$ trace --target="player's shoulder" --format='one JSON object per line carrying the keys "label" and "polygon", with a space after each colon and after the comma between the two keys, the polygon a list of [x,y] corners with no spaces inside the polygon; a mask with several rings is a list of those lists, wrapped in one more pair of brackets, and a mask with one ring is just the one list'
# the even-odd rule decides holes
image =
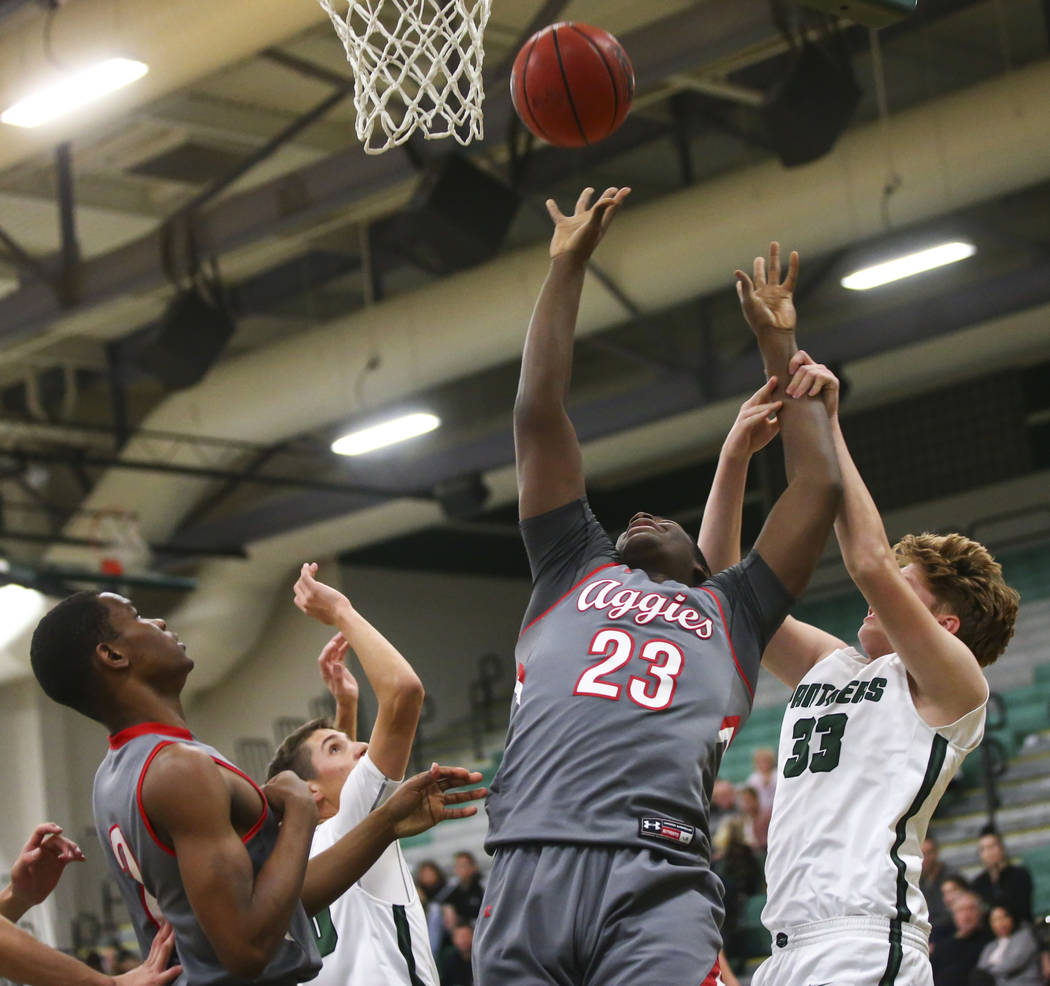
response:
{"label": "player's shoulder", "polygon": [[[142,796],[176,805],[183,801],[197,801],[205,794],[219,790],[226,791],[216,759],[205,748],[180,742],[162,742],[155,747],[143,767],[140,781]],[[184,794],[189,791],[195,792],[193,799],[187,799]]]}

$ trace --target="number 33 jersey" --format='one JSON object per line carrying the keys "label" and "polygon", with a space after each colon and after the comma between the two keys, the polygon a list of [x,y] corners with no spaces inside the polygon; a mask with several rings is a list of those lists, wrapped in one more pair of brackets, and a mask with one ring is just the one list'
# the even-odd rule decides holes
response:
{"label": "number 33 jersey", "polygon": [[515,653],[518,675],[505,753],[487,802],[490,825],[486,848],[529,842],[630,846],[654,850],[683,863],[706,865],[709,855],[707,816],[711,786],[723,751],[749,713],[762,650],[783,619],[792,599],[757,554],[699,586],[652,581],[645,572],[620,565],[611,541],[583,499],[521,523],[533,576],[533,593]]}
{"label": "number 33 jersey", "polygon": [[766,865],[768,900],[761,919],[773,933],[803,924],[851,915],[877,917],[929,931],[927,908],[918,887],[922,846],[933,811],[966,755],[980,743],[984,731],[985,703],[951,725],[932,728],[919,715],[912,701],[905,665],[895,653],[869,660],[853,648],[842,648],[819,661],[799,683],[786,709],[779,746],[778,777],[769,832]]}

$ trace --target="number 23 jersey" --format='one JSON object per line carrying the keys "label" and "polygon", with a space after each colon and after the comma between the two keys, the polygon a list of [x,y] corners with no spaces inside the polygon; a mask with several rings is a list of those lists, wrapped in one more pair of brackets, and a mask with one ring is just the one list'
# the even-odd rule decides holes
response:
{"label": "number 23 jersey", "polygon": [[980,743],[984,731],[985,703],[950,725],[933,728],[922,719],[912,702],[905,665],[895,653],[870,660],[851,647],[836,650],[816,664],[797,686],[785,712],[779,747],[777,784],[769,833],[766,866],[768,901],[762,915],[763,924],[773,932],[816,921],[851,915],[879,917],[929,930],[927,907],[918,887],[922,845],[930,819],[947,786],[967,754]]}
{"label": "number 23 jersey", "polygon": [[686,864],[706,864],[710,852],[707,819],[710,791],[723,750],[749,713],[762,650],[781,622],[792,599],[757,553],[699,586],[652,581],[645,572],[621,565],[608,536],[582,498],[521,524],[535,584],[515,653],[518,675],[505,753],[487,802],[490,825],[486,848],[529,842],[602,844],[653,849]]}

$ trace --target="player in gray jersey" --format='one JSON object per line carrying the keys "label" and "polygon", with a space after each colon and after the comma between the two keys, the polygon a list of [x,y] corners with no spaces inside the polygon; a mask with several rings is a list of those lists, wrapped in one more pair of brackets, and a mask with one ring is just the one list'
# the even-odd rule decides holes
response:
{"label": "player in gray jersey", "polygon": [[[648,513],[636,513],[615,545],[589,509],[578,442],[566,409],[575,323],[587,261],[629,189],[609,188],[591,208],[592,189],[584,190],[571,217],[547,203],[555,226],[550,250],[552,262],[526,337],[514,417],[521,527],[535,583],[516,650],[518,678],[504,758],[487,803],[490,825],[486,847],[495,857],[476,930],[474,960],[477,986],[556,984],[694,986],[718,981],[722,888],[709,866],[708,804],[721,753],[749,714],[761,652],[812,571],[822,549],[840,494],[828,421],[819,402],[796,402],[782,413],[789,486],[772,511],[755,550],[743,563],[714,577],[681,525]],[[782,285],[778,247],[772,245],[769,283],[759,260],[755,283],[738,272],[741,296],[768,372],[785,380],[788,360],[795,350],[792,298],[797,255]]]}
{"label": "player in gray jersey", "polygon": [[324,853],[306,861],[318,813],[309,788],[289,771],[277,776],[262,790],[212,748],[195,739],[186,727],[180,696],[193,663],[176,635],[160,619],[143,619],[128,600],[111,593],[81,592],[59,603],[38,623],[31,645],[32,668],[46,694],[107,726],[111,747],[95,778],[94,819],[107,859],[131,914],[141,948],[147,951],[162,919],[174,927],[177,953],[183,968],[177,986],[290,986],[314,977],[321,963],[308,917],[336,899],[366,871],[394,839],[424,830],[440,820],[474,813],[474,807],[448,807],[475,798],[475,793],[449,790],[481,779],[461,768],[434,768],[406,782],[386,803]]}
{"label": "player in gray jersey", "polygon": [[[793,690],[781,732],[780,771],[770,828],[766,872],[769,896],[762,918],[773,939],[773,956],[754,976],[756,986],[849,982],[855,986],[931,986],[927,909],[919,887],[920,850],[930,818],[953,775],[981,740],[988,689],[981,669],[999,658],[1013,632],[1019,595],[1004,582],[1000,567],[983,546],[961,535],[907,535],[892,549],[875,505],[847,449],[838,420],[838,380],[801,350],[791,359],[788,397],[820,395],[826,402],[845,490],[835,528],[847,570],[871,606],[858,634],[865,655],[824,631],[789,617],[765,650],[763,664]],[[715,564],[731,564],[739,555],[740,517],[748,460],[755,447],[741,442],[724,445],[706,511],[699,544]]]}

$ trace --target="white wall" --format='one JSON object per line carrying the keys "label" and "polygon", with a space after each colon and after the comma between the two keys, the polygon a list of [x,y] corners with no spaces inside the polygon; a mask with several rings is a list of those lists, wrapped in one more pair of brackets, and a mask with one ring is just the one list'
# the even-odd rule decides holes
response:
{"label": "white wall", "polygon": [[[509,677],[513,674],[512,652],[531,588],[525,580],[370,569],[343,569],[330,562],[323,566],[320,577],[342,587],[359,611],[392,640],[416,669],[436,707],[436,719],[427,728],[432,733],[469,713],[467,685],[474,676],[477,658],[490,650],[505,658]],[[314,661],[320,649],[334,631],[303,616],[292,604],[291,589],[294,572],[289,572],[289,592],[276,602],[260,644],[220,685],[196,697],[187,712],[191,726],[198,735],[232,757],[236,739],[244,737],[272,738],[272,722],[280,716],[308,716],[308,701],[324,692]],[[362,701],[374,711],[375,705],[370,693]],[[367,685],[359,673],[364,697]]]}

